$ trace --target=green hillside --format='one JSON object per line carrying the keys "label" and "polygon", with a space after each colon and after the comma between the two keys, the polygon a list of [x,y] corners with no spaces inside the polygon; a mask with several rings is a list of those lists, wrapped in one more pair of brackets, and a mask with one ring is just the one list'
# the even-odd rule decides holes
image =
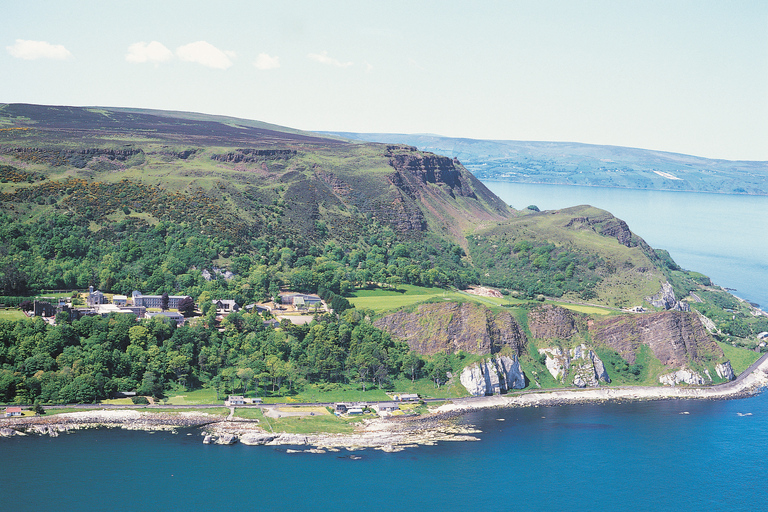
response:
{"label": "green hillside", "polygon": [[[168,390],[203,386],[246,392],[251,384],[274,396],[300,392],[336,393],[335,386],[382,387],[411,382],[415,389],[440,385],[470,360],[460,353],[423,355],[371,323],[381,313],[426,302],[477,302],[521,319],[541,301],[553,301],[586,313],[620,315],[623,308],[655,310],[688,305],[709,318],[718,341],[755,348],[757,333],[768,329],[768,322],[701,275],[681,270],[665,252],[655,251],[612,214],[586,205],[546,212],[512,210],[454,159],[399,144],[357,143],[246,120],[177,112],[0,104],[0,303],[10,307],[57,290],[80,301],[77,291],[92,286],[108,294],[162,294],[191,296],[200,308],[187,325],[176,329],[156,319],[136,325],[129,319],[87,317],[69,324],[64,317],[54,327],[41,319],[17,321],[5,313],[0,320],[0,401],[93,401],[121,388],[159,396]],[[264,327],[261,315],[240,312],[218,320],[211,299],[234,299],[239,305],[272,300],[281,291],[320,293],[339,315],[326,315],[305,326]],[[474,284],[500,289],[496,299],[458,292]],[[648,301],[669,282],[676,296],[658,307]],[[541,366],[540,354],[519,348],[528,363]],[[572,340],[585,340],[586,330]]]}

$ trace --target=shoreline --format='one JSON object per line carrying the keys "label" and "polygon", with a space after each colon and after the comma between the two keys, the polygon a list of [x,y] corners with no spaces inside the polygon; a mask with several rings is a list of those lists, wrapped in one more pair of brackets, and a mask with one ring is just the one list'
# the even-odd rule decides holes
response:
{"label": "shoreline", "polygon": [[551,406],[622,401],[635,401],[681,399],[736,399],[754,395],[768,386],[768,353],[733,381],[710,387],[647,387],[567,389],[542,390],[513,394],[455,399],[432,410],[426,415],[410,418],[379,418],[365,421],[355,432],[339,434],[328,433],[300,434],[268,432],[256,421],[225,418],[200,411],[172,413],[157,413],[133,410],[96,409],[46,416],[0,419],[0,438],[21,435],[48,435],[52,437],[82,429],[103,427],[150,431],[200,428],[201,442],[215,444],[233,444],[237,442],[247,445],[287,446],[287,453],[322,453],[344,449],[350,451],[372,448],[390,452],[402,451],[407,448],[430,445],[443,441],[479,441],[477,429],[470,425],[461,425],[455,420],[467,413],[482,409]]}

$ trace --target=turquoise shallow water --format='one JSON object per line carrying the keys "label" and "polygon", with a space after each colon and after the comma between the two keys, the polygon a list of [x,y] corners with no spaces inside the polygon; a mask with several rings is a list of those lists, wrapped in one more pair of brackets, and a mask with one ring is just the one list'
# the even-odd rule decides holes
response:
{"label": "turquoise shallow water", "polygon": [[718,285],[736,289],[735,295],[768,307],[768,196],[754,196],[617,189],[611,188],[526,184],[487,181],[486,185],[503,200],[520,210],[533,203],[541,209],[556,209],[583,204],[588,204],[607,210],[627,222],[630,228],[654,247],[668,250],[677,263],[686,269],[699,271],[707,275]]}
{"label": "turquoise shallow water", "polygon": [[724,401],[666,401],[479,411],[468,415],[462,420],[481,428],[480,442],[447,442],[391,454],[368,449],[354,453],[362,459],[350,460],[348,451],[322,454],[287,454],[284,447],[204,446],[197,430],[153,434],[115,429],[78,432],[57,437],[0,439],[0,454],[3,458],[0,488],[6,498],[12,497],[14,510],[296,510],[583,510],[760,510],[765,497],[766,457],[768,450],[768,394],[745,399]]}

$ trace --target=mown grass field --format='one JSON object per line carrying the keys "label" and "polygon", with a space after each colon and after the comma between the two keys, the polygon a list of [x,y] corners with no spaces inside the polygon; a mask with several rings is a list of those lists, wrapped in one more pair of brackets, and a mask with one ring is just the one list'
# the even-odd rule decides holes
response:
{"label": "mown grass field", "polygon": [[566,303],[560,302],[551,302],[554,304],[561,307],[574,311],[581,313],[587,314],[608,315],[621,313],[613,309],[596,306],[583,305]]}
{"label": "mown grass field", "polygon": [[192,405],[215,404],[223,404],[225,396],[221,394],[219,399],[217,399],[216,390],[211,388],[203,388],[192,391],[185,391],[181,394],[177,394],[169,393],[168,399],[163,402],[172,405]]}
{"label": "mown grass field", "polygon": [[25,314],[21,310],[17,309],[0,309],[0,320],[7,320],[12,321],[21,320],[27,318]]}
{"label": "mown grass field", "polygon": [[464,302],[471,301],[485,305],[492,308],[496,307],[520,304],[526,302],[506,297],[502,298],[486,297],[455,290],[447,290],[439,288],[429,288],[410,285],[399,285],[397,290],[379,288],[360,290],[347,299],[357,308],[371,309],[376,313],[380,313],[409,306],[423,302],[439,300]]}

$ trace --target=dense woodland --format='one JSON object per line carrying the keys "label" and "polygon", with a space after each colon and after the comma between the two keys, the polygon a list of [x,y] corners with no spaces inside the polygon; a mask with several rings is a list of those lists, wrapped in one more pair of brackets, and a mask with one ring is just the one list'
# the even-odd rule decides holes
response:
{"label": "dense woodland", "polygon": [[116,391],[136,390],[141,395],[161,397],[167,389],[185,389],[208,385],[222,393],[256,391],[262,396],[275,393],[287,396],[313,383],[354,383],[363,388],[373,385],[388,389],[393,378],[402,377],[410,379],[428,377],[441,384],[451,368],[445,354],[425,361],[402,343],[393,341],[387,333],[372,326],[361,311],[351,309],[338,316],[326,315],[305,326],[295,326],[284,320],[281,330],[264,326],[263,317],[254,313],[232,313],[222,321],[223,333],[211,322],[203,321],[181,327],[157,318],[139,323],[130,315],[113,315],[108,318],[88,317],[69,323],[62,312],[55,327],[38,318],[28,321],[0,321],[0,402],[85,403],[106,398]]}

